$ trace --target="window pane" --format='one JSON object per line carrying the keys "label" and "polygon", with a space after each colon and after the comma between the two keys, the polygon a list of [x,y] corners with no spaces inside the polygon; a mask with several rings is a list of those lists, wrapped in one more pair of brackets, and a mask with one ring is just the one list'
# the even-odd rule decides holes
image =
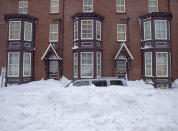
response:
{"label": "window pane", "polygon": [[74,23],[74,40],[78,40],[78,21]]}
{"label": "window pane", "polygon": [[97,67],[96,66],[97,72],[97,77],[101,77],[101,53],[98,52],[96,55],[96,65]]}
{"label": "window pane", "polygon": [[126,24],[117,24],[117,40],[120,41],[126,41]]}
{"label": "window pane", "polygon": [[51,4],[50,13],[59,13],[59,0],[51,0]]}
{"label": "window pane", "polygon": [[96,24],[96,38],[97,40],[101,40],[101,22],[97,21]]}
{"label": "window pane", "polygon": [[144,40],[150,40],[151,38],[151,21],[146,21],[148,22],[144,22]]}
{"label": "window pane", "polygon": [[168,76],[168,53],[163,52],[163,54],[161,51],[160,53],[156,53],[156,69],[157,71],[156,72],[157,76],[161,77],[165,77]]}
{"label": "window pane", "polygon": [[155,35],[156,39],[167,39],[167,21],[165,20],[155,20]]}
{"label": "window pane", "polygon": [[27,14],[28,12],[28,1],[19,1],[19,12],[18,10],[19,14]]}
{"label": "window pane", "polygon": [[31,76],[31,53],[24,53],[23,58],[23,76]]}
{"label": "window pane", "polygon": [[93,10],[93,0],[83,0],[83,12],[92,12]]}
{"label": "window pane", "polygon": [[21,22],[19,21],[10,21],[9,24],[9,40],[20,40],[21,28]]}
{"label": "window pane", "polygon": [[81,27],[82,26],[81,30],[82,29],[81,33],[82,31],[82,39],[93,39],[93,20],[83,20],[82,23]]}
{"label": "window pane", "polygon": [[116,12],[119,12],[117,13],[121,12],[121,13],[125,12],[125,0],[116,0]]}
{"label": "window pane", "polygon": [[9,52],[8,55],[8,76],[11,77],[18,77],[19,75],[19,62],[20,56],[18,52]]}
{"label": "window pane", "polygon": [[86,52],[87,53],[82,52],[81,55],[81,77],[92,77],[93,75],[93,53],[89,52],[88,53]]}
{"label": "window pane", "polygon": [[58,40],[58,24],[50,24],[50,42],[57,42]]}
{"label": "window pane", "polygon": [[145,76],[152,76],[152,53],[150,52],[145,52]]}
{"label": "window pane", "polygon": [[24,36],[24,40],[27,41],[31,41],[32,39],[32,23],[26,22],[25,23]]}
{"label": "window pane", "polygon": [[74,77],[77,78],[78,78],[78,53],[74,53],[73,58],[73,68],[74,72],[72,73],[74,73]]}
{"label": "window pane", "polygon": [[154,12],[158,12],[158,0],[148,0],[148,12],[150,13]]}

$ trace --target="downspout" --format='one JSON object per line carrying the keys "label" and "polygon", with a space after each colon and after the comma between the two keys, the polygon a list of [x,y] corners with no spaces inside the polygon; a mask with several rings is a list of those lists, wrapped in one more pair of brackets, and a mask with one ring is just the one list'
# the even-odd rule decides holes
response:
{"label": "downspout", "polygon": [[64,14],[65,8],[65,0],[63,0],[62,14],[62,19],[61,23],[62,27],[62,37],[61,41],[62,47],[61,48],[62,54],[61,55],[62,59],[61,64],[61,78],[63,75],[63,58],[64,54],[63,56],[64,52],[63,54],[64,46],[64,24],[65,12]]}

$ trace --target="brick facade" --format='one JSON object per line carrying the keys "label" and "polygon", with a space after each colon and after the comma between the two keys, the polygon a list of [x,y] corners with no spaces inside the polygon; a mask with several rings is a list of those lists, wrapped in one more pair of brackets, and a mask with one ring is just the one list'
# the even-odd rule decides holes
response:
{"label": "brick facade", "polygon": [[[112,77],[117,76],[116,69],[116,64],[115,57],[122,43],[117,41],[117,24],[127,24],[126,33],[127,40],[124,42],[132,55],[134,59],[130,61],[127,72],[128,79],[132,80],[136,80],[144,78],[143,73],[144,75],[143,62],[144,62],[141,47],[142,38],[143,34],[140,27],[140,17],[148,14],[148,0],[127,0],[125,5],[126,11],[125,13],[116,13],[116,0],[110,0],[106,1],[98,0],[93,0],[93,12],[91,13],[96,13],[103,17],[101,24],[101,33],[102,38],[100,43],[101,45],[102,55],[101,59],[102,63],[102,71],[101,73],[103,77]],[[74,43],[73,40],[73,19],[72,17],[79,13],[83,14],[83,0],[59,0],[59,13],[55,14],[50,14],[50,0],[29,0],[28,5],[28,15],[35,17],[39,20],[35,23],[34,56],[34,75],[33,80],[39,80],[43,78],[48,78],[47,67],[44,62],[41,58],[49,45],[49,24],[59,24],[59,41],[54,43],[55,48],[61,58],[62,56],[62,61],[60,61],[59,70],[58,68],[59,73],[58,78],[62,75],[66,76],[69,79],[73,79],[73,53],[75,52],[72,48]],[[171,45],[172,59],[170,65],[171,74],[170,78],[173,82],[178,76],[178,57],[177,53],[178,47],[177,45],[178,41],[177,37],[178,31],[177,32],[178,22],[177,20],[178,16],[178,4],[176,0],[159,0],[158,5],[158,12],[168,12],[172,13],[171,28],[170,27],[171,35]],[[1,0],[0,3],[0,67],[7,67],[7,50],[8,28],[8,22],[4,18],[6,14],[18,14],[18,0],[8,1],[10,0]],[[79,52],[83,52],[80,49]]]}

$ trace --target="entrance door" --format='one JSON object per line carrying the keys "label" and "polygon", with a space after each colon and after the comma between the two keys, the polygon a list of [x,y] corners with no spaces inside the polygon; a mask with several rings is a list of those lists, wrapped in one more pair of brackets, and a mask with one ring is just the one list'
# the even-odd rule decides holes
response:
{"label": "entrance door", "polygon": [[58,69],[58,61],[56,60],[49,60],[49,79],[57,79]]}

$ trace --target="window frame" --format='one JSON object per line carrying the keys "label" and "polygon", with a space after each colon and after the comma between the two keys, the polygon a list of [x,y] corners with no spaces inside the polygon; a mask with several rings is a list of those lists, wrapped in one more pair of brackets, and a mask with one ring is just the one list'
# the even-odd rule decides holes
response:
{"label": "window frame", "polygon": [[[59,0],[50,0],[50,13],[52,14],[59,13]],[[52,2],[57,2],[57,4],[53,5]],[[54,7],[56,10],[57,11],[54,11]]]}
{"label": "window frame", "polygon": [[[152,77],[153,75],[153,60],[152,62],[153,57],[152,59],[153,55],[152,52],[148,52],[144,52],[144,62],[145,70],[144,68],[145,77]],[[150,53],[150,56],[151,60],[150,58],[151,63],[147,64],[147,63],[146,59],[147,61],[146,55],[147,57],[147,53]],[[147,70],[147,65],[151,66],[150,69],[151,73],[149,74],[151,75],[147,74],[148,73]]]}
{"label": "window frame", "polygon": [[[20,69],[19,70],[20,66],[19,68],[20,64],[20,52],[8,52],[8,63],[7,67],[8,67],[7,73],[7,77],[19,77]],[[9,74],[10,70],[9,66],[10,64],[9,65],[10,61],[10,54],[18,54],[18,60],[17,64],[18,62],[17,66],[18,64],[17,73],[18,71],[17,75],[11,75]]]}
{"label": "window frame", "polygon": [[[84,3],[85,0],[83,0],[83,12],[93,12],[93,0],[91,0],[92,4],[90,5],[85,5],[85,1]],[[91,7],[91,10],[89,11],[85,10],[85,7]]]}
{"label": "window frame", "polygon": [[[116,0],[116,13],[125,13],[126,11],[126,4],[125,0],[123,0],[124,2],[123,6],[122,4],[118,4],[119,2],[118,1],[120,0]],[[124,10],[123,11],[119,11],[118,8],[120,7],[124,7]]]}
{"label": "window frame", "polygon": [[[32,26],[33,26],[31,22],[24,22],[24,40],[27,41],[32,41]],[[26,25],[27,23],[30,24],[31,28],[30,29],[30,39],[26,39]],[[28,33],[29,33],[29,32],[28,31]]]}
{"label": "window frame", "polygon": [[[94,31],[93,26],[94,28],[94,20],[92,19],[87,19],[85,20],[81,20],[81,39],[84,40],[92,40],[94,37]],[[91,27],[92,31],[91,29],[92,35],[92,37],[90,38],[83,38],[83,21],[91,21],[92,23],[92,29]]]}
{"label": "window frame", "polygon": [[[151,21],[149,20],[150,21],[145,21],[144,24],[144,40],[151,40],[152,38],[152,32],[151,28],[152,30],[151,25]],[[146,27],[146,23],[149,23],[150,36],[150,38],[148,39],[146,39],[146,29],[145,31]]]}
{"label": "window frame", "polygon": [[[26,77],[30,77],[31,76],[32,66],[32,62],[31,53],[25,52],[23,54],[23,76]],[[25,55],[29,55],[30,57],[29,56],[30,60],[30,64],[27,66],[30,66],[29,75],[26,75],[25,72],[25,66],[28,64],[25,64]]]}
{"label": "window frame", "polygon": [[[169,62],[168,52],[156,52],[156,76],[159,77],[168,77],[169,71],[169,64],[168,66]],[[158,70],[158,63],[157,54],[160,54],[158,53],[162,53],[166,54],[167,61],[166,64],[166,68],[167,70],[166,75],[161,75],[163,76],[158,75],[157,68]]]}
{"label": "window frame", "polygon": [[[22,29],[21,25],[21,21],[9,21],[9,33],[8,40],[20,40],[21,38],[21,27]],[[14,23],[12,22],[16,22],[20,23],[19,35],[18,33],[19,37],[14,39],[10,38],[11,34],[10,33],[11,27],[11,23]]]}
{"label": "window frame", "polygon": [[[127,24],[117,24],[117,41],[120,42],[125,42],[127,39]],[[125,34],[125,39],[119,40],[119,33],[121,33]],[[125,32],[119,32],[119,26],[122,26],[120,25],[124,26],[124,28]]]}
{"label": "window frame", "polygon": [[[168,25],[167,20],[154,20],[155,34],[155,39],[160,40],[167,40],[168,38]],[[163,38],[157,38],[157,29],[156,22],[159,21],[164,21],[166,24],[165,30],[166,32],[165,36],[167,37]],[[162,29],[162,28],[161,27],[161,29]]]}
{"label": "window frame", "polygon": [[[19,2],[18,13],[21,14],[28,14],[28,0],[20,0]],[[21,3],[22,3],[25,2],[26,3],[25,7],[24,4],[22,7]],[[22,10],[23,10],[23,11],[22,12]]]}
{"label": "window frame", "polygon": [[[83,78],[93,78],[94,74],[94,68],[93,70],[94,66],[94,61],[93,56],[93,52],[81,52],[80,55],[80,77]],[[82,72],[82,67],[83,63],[82,65],[82,59],[83,55],[81,55],[86,53],[88,53],[92,54],[91,57],[92,58],[91,61],[92,63],[88,65],[91,65],[92,69],[91,71],[93,71],[91,73],[93,74],[90,76],[83,76],[82,74],[83,70]],[[85,65],[87,65],[86,63]]]}
{"label": "window frame", "polygon": [[[58,42],[59,40],[59,25],[57,24],[50,24],[50,28],[49,37],[49,42]],[[58,32],[54,31],[56,32],[52,32],[52,25],[57,25],[57,29],[56,27],[57,31]],[[55,40],[51,40],[51,35],[55,35],[53,34],[57,34],[57,39]]]}

